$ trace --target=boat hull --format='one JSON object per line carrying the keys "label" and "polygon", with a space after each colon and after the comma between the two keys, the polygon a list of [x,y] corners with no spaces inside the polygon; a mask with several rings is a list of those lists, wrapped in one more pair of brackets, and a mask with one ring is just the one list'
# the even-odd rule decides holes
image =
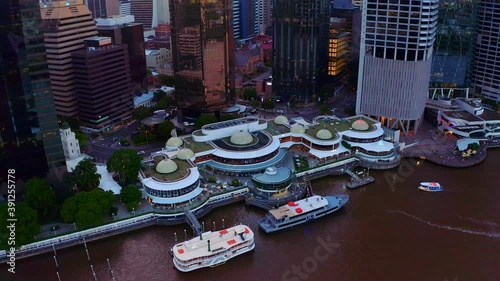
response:
{"label": "boat hull", "polygon": [[438,192],[443,191],[443,188],[441,187],[437,188],[433,188],[424,186],[419,186],[418,189],[423,191],[432,192]]}
{"label": "boat hull", "polygon": [[[340,210],[343,206],[348,201],[349,197],[346,195],[334,196],[340,199],[335,202],[330,202],[330,199],[326,211],[325,209],[321,209],[312,214],[302,217],[298,219],[273,225],[270,224],[267,217],[258,221],[259,227],[267,234],[276,232],[288,229],[306,223],[310,221],[315,220]],[[334,198],[333,196],[324,196],[328,199]]]}

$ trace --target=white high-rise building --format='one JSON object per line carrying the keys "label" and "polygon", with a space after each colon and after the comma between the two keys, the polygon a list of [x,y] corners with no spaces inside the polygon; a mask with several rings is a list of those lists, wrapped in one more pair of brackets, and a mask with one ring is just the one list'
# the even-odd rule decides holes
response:
{"label": "white high-rise building", "polygon": [[360,58],[356,108],[356,114],[364,114],[379,119],[385,126],[395,129],[401,129],[406,135],[412,130],[416,132],[422,118],[428,94],[428,89],[437,22],[439,0],[423,0],[419,1],[409,0],[390,1],[386,0],[363,0],[362,16]]}
{"label": "white high-rise building", "polygon": [[271,21],[272,13],[272,5],[271,0],[255,0],[255,33],[258,34],[264,34],[267,28],[272,26],[272,19]]}
{"label": "white high-rise building", "polygon": [[75,133],[71,131],[71,129],[67,123],[63,123],[63,125],[61,129],[59,129],[62,143],[65,157],[67,161],[68,160],[74,159],[80,156],[81,155],[79,143],[78,139],[76,137]]}
{"label": "white high-rise building", "polygon": [[496,1],[479,0],[478,2],[477,25],[477,37],[474,60],[474,66],[472,76],[472,84],[475,96],[480,96],[500,102],[500,40],[500,2]]}

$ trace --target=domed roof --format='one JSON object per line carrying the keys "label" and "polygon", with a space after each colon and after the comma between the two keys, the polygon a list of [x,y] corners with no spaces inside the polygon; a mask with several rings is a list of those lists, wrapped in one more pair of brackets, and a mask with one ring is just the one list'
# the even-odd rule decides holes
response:
{"label": "domed roof", "polygon": [[359,119],[354,122],[353,123],[351,127],[352,127],[352,129],[360,131],[365,131],[369,129],[369,126],[367,122],[361,119]]}
{"label": "domed roof", "polygon": [[319,139],[331,139],[333,136],[331,132],[328,130],[326,129],[322,129],[317,132],[316,137]]}
{"label": "domed roof", "polygon": [[274,123],[280,125],[287,124],[289,122],[287,118],[288,117],[282,116],[284,115],[280,115],[278,116],[274,119]]}
{"label": "domed roof", "polygon": [[177,147],[181,146],[183,142],[181,138],[177,137],[172,137],[168,139],[166,143],[166,146]]}
{"label": "domed roof", "polygon": [[177,158],[182,160],[186,160],[191,158],[194,157],[194,152],[190,149],[186,148],[182,148],[177,154]]}
{"label": "domed roof", "polygon": [[292,133],[299,133],[301,134],[305,133],[305,129],[304,126],[303,126],[299,124],[296,124],[291,126],[290,131]]}
{"label": "domed roof", "polygon": [[70,127],[68,123],[67,122],[63,122],[62,127],[62,129],[70,129]]}
{"label": "domed roof", "polygon": [[173,160],[169,159],[164,159],[157,164],[156,169],[157,172],[162,174],[166,174],[171,173],[177,170],[177,165]]}
{"label": "domed roof", "polygon": [[232,143],[238,145],[245,145],[250,143],[253,141],[253,137],[249,132],[240,130],[242,131],[240,131],[235,133],[231,136],[230,141]]}

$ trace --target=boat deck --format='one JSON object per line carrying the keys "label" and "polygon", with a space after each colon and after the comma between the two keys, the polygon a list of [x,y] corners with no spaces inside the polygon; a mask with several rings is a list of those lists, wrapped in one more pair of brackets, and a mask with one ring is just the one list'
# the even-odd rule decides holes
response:
{"label": "boat deck", "polygon": [[[252,239],[254,238],[254,234],[248,226],[244,225],[238,225],[229,228],[214,232],[211,231],[203,233],[199,236],[190,240],[177,244],[173,248],[173,256],[179,260],[187,261],[193,259],[207,257],[212,255],[216,255],[219,251],[228,249],[236,245]],[[208,241],[210,241],[210,252],[209,250]]]}
{"label": "boat deck", "polygon": [[328,201],[322,196],[315,195],[298,201],[293,202],[289,202],[289,203],[276,209],[269,210],[269,213],[273,215],[276,220],[280,220],[286,217],[292,217],[317,209],[321,208],[328,205]]}

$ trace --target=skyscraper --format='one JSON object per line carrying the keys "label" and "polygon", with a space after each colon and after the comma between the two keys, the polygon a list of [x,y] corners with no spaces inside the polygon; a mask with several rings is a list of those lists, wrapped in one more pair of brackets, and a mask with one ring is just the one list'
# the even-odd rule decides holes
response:
{"label": "skyscraper", "polygon": [[148,30],[158,26],[158,24],[163,23],[170,23],[170,19],[169,2],[173,0],[130,0],[130,12],[135,18],[135,22],[142,23],[145,30]]}
{"label": "skyscraper", "polygon": [[60,138],[47,64],[38,0],[9,0],[0,2],[0,67],[0,167],[2,181],[6,181],[7,169],[16,169],[16,178],[44,177],[49,173],[55,173],[59,169],[65,170],[65,160]]}
{"label": "skyscraper", "polygon": [[368,115],[379,119],[386,127],[398,128],[407,134],[412,130],[416,131],[420,123],[424,111],[427,98],[436,28],[439,0],[429,0],[425,1],[405,0],[394,1],[366,0],[363,4],[362,14],[364,26],[362,26],[357,100],[356,105],[356,113]]}
{"label": "skyscraper", "polygon": [[84,3],[89,9],[95,18],[104,18],[119,15],[120,13],[119,6],[119,1],[117,0],[84,0]]}
{"label": "skyscraper", "polygon": [[99,132],[128,116],[133,109],[133,99],[130,87],[130,72],[127,45],[113,45],[110,37],[94,37],[85,40],[85,50],[72,53],[72,58],[74,73],[75,86],[78,98],[81,125]]}
{"label": "skyscraper", "polygon": [[485,97],[500,103],[500,48],[500,2],[494,1],[478,0],[479,7],[477,17],[477,38],[475,50],[474,67],[472,77],[472,85],[476,96]]}
{"label": "skyscraper", "polygon": [[84,39],[97,35],[96,26],[92,14],[87,7],[83,4],[83,0],[74,0],[70,2],[64,1],[40,2],[41,16],[45,26],[44,30],[45,44],[47,52],[47,59],[49,66],[49,71],[57,114],[63,116],[74,117],[78,115],[78,104],[73,81],[73,71],[71,61],[71,53],[84,49]]}
{"label": "skyscraper", "polygon": [[176,94],[187,104],[198,105],[200,111],[216,111],[224,107],[234,90],[234,44],[232,22],[232,0],[211,0],[191,1],[174,0],[170,1],[172,51],[174,71],[176,78]]}
{"label": "skyscraper", "polygon": [[436,39],[434,46],[434,54],[432,63],[431,82],[431,87],[469,87],[471,78],[474,53],[474,46],[476,42],[476,23],[477,1],[456,0],[450,1],[440,1]]}
{"label": "skyscraper", "polygon": [[254,0],[255,8],[255,33],[261,34],[265,34],[267,29],[272,27],[272,1],[270,0]]}
{"label": "skyscraper", "polygon": [[314,94],[318,92],[324,84],[327,77],[330,10],[330,0],[299,0],[295,1],[283,0],[275,0],[273,10],[273,72],[272,79],[273,93],[285,100],[289,100],[294,96],[299,100],[311,100]]}

